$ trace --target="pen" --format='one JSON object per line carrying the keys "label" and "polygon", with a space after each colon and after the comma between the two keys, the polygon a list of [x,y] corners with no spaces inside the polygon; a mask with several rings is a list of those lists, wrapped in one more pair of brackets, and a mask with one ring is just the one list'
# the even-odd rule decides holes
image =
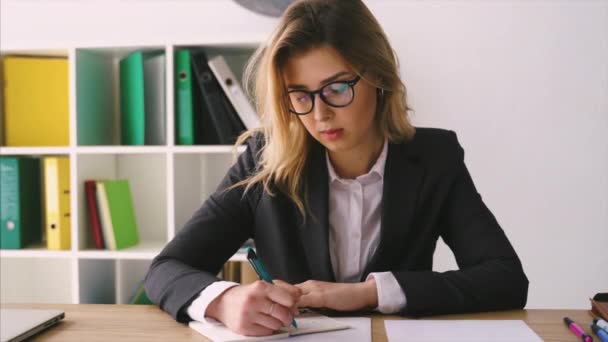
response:
{"label": "pen", "polygon": [[604,330],[608,333],[608,322],[599,317],[597,317],[593,319],[593,324],[597,325],[600,328]]}
{"label": "pen", "polygon": [[583,342],[592,342],[593,338],[589,335],[585,333],[583,329],[577,324],[573,321],[567,317],[564,317],[564,322],[569,329],[577,336],[581,338]]}
{"label": "pen", "polygon": [[[247,249],[247,258],[252,267],[261,280],[265,281],[272,284],[272,279],[266,271],[261,261],[257,256],[254,250],[250,246]],[[294,317],[292,320],[292,327],[298,328],[297,324]]]}
{"label": "pen", "polygon": [[608,342],[608,333],[601,328],[597,325],[592,323],[590,326],[593,332],[604,342]]}

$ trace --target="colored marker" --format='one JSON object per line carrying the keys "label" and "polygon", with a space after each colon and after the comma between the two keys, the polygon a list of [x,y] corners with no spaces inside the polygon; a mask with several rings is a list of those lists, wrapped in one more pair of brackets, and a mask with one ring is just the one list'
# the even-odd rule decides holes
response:
{"label": "colored marker", "polygon": [[572,320],[567,317],[564,317],[564,322],[569,329],[577,336],[581,338],[583,342],[591,342],[594,340],[593,339],[590,335],[586,334],[582,328]]}
{"label": "colored marker", "polygon": [[604,342],[608,342],[608,333],[601,328],[597,325],[595,324],[591,324],[590,326],[593,332]]}
{"label": "colored marker", "polygon": [[607,322],[601,318],[597,317],[593,319],[593,324],[597,325],[600,328],[604,330],[608,333],[608,322]]}

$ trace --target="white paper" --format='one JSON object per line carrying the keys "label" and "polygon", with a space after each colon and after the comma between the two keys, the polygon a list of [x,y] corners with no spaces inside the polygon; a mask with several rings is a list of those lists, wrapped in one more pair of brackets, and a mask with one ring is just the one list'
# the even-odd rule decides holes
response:
{"label": "white paper", "polygon": [[333,342],[337,341],[350,342],[372,342],[371,333],[371,319],[363,317],[333,317],[333,319],[350,326],[351,328],[349,329],[313,334],[294,336],[277,340],[275,341],[292,342]]}
{"label": "white paper", "polygon": [[[219,322],[214,322],[210,320],[203,322],[191,321],[189,324],[190,327],[213,341],[231,342],[244,341],[260,341],[287,338],[287,341],[300,340],[300,337],[305,338],[310,336],[311,339],[304,339],[300,341],[333,341],[331,337],[326,340],[325,335],[339,337],[344,336],[356,336],[354,335],[334,335],[335,332],[355,330],[347,322],[340,319],[331,318],[311,312],[312,313],[305,313],[295,317],[298,324],[298,329],[291,327],[281,329],[270,336],[257,337],[243,336],[232,331]],[[368,332],[368,336],[372,336],[369,332],[369,319],[367,319]],[[372,340],[369,338],[365,340],[361,340],[361,342],[368,342]],[[289,337],[290,334],[299,336]]]}
{"label": "white paper", "polygon": [[526,323],[520,320],[385,320],[385,325],[388,341],[421,341],[448,342],[461,341],[474,342],[501,341],[510,342],[515,341],[522,342],[543,341]]}

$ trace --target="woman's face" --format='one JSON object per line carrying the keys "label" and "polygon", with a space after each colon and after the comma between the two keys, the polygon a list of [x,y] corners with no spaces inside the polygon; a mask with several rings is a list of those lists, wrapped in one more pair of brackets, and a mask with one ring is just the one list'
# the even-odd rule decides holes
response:
{"label": "woman's face", "polygon": [[[320,94],[316,94],[314,100],[314,106],[309,114],[297,116],[310,134],[330,151],[336,152],[357,150],[363,146],[372,146],[381,137],[374,122],[377,101],[376,88],[362,78],[354,86],[354,97],[351,103],[344,107],[339,108],[330,106],[321,99]],[[288,61],[284,69],[284,81],[287,86],[287,91],[298,90],[314,91],[330,83],[337,81],[351,81],[357,76],[338,52],[331,47],[323,46],[292,57]],[[324,93],[328,99],[335,92],[351,92],[345,87],[338,87],[334,89],[327,87]],[[304,96],[291,96],[291,101],[310,101]]]}

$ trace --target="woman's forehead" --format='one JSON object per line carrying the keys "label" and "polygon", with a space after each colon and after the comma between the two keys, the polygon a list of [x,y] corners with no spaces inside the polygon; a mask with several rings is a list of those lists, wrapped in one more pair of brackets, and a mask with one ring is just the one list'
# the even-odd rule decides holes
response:
{"label": "woman's forehead", "polygon": [[334,49],[323,45],[322,47],[314,48],[292,56],[287,60],[283,68],[283,77],[286,85],[289,86],[291,84],[304,85],[310,87],[316,87],[322,85],[323,81],[332,76],[340,72],[352,72],[352,69],[342,56]]}

